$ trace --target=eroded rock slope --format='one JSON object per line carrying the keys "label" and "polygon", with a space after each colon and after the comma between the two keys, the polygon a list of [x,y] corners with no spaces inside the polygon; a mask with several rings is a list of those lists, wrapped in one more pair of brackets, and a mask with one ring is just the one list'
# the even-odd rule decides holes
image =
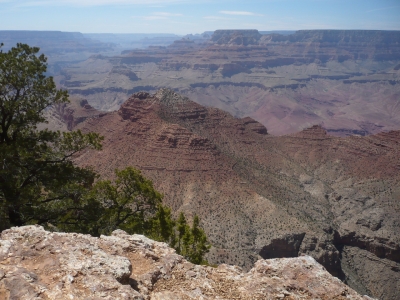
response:
{"label": "eroded rock slope", "polygon": [[330,272],[361,292],[383,299],[398,299],[400,287],[400,242],[398,217],[400,213],[400,131],[394,131],[366,137],[355,136],[344,138],[330,136],[318,125],[296,134],[280,137],[270,136],[264,126],[250,118],[238,119],[219,109],[204,107],[168,89],[163,89],[153,95],[143,92],[132,95],[117,111],[86,120],[77,127],[83,130],[100,132],[105,138],[102,151],[87,151],[75,159],[78,164],[92,166],[105,177],[112,177],[115,168],[123,168],[129,165],[139,168],[154,181],[156,188],[165,194],[164,202],[176,212],[184,211],[189,217],[196,212],[201,218],[202,224],[213,246],[208,256],[209,262],[234,264],[249,270],[259,258],[294,257],[304,254],[312,256]]}

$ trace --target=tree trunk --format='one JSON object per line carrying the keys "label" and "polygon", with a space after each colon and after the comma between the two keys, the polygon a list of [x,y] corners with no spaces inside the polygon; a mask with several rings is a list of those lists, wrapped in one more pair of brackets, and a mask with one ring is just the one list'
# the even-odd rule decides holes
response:
{"label": "tree trunk", "polygon": [[8,211],[7,207],[4,200],[2,202],[0,199],[0,232],[6,229],[10,228],[10,223]]}
{"label": "tree trunk", "polygon": [[8,215],[10,228],[12,226],[23,226],[24,224],[24,223],[21,217],[20,207],[18,206],[9,206],[8,209]]}

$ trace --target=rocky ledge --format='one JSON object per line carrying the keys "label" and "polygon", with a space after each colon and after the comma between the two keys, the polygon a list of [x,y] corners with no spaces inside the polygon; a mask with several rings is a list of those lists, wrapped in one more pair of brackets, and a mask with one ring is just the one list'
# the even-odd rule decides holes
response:
{"label": "rocky ledge", "polygon": [[191,264],[164,243],[156,242],[140,235],[130,235],[120,230],[114,231],[111,236],[102,236],[98,238],[87,235],[72,233],[57,233],[45,231],[41,226],[13,227],[2,232],[0,242],[0,299],[161,299],[319,299],[372,299],[360,295],[331,275],[311,257],[306,257],[259,260],[249,272],[245,273],[235,266],[221,265],[216,268]]}

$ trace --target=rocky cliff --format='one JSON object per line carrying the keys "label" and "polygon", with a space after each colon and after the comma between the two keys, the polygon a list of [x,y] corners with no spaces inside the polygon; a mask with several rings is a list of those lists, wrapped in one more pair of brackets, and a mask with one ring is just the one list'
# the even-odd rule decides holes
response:
{"label": "rocky cliff", "polygon": [[294,257],[304,254],[312,256],[330,272],[361,292],[382,299],[398,299],[400,287],[400,240],[398,223],[400,186],[400,132],[396,131],[365,137],[356,136],[344,138],[332,137],[319,125],[295,134],[279,137],[271,136],[263,125],[250,118],[238,119],[219,109],[202,106],[168,89],[163,89],[154,94],[142,92],[133,95],[121,106],[120,110],[87,120],[78,126],[81,130],[98,132],[105,136],[102,151],[88,151],[75,158],[78,164],[92,166],[105,177],[113,177],[114,169],[132,165],[142,170],[165,196],[164,201],[176,212],[183,211],[189,217],[195,213],[201,217],[203,227],[214,246],[208,256],[209,262],[234,264],[249,270],[259,258]]}
{"label": "rocky cliff", "polygon": [[314,59],[320,59],[323,63],[333,59],[338,61],[353,60],[364,60],[368,59],[380,61],[381,60],[400,59],[400,47],[398,43],[400,39],[400,31],[366,30],[300,30],[293,34],[284,36],[275,34],[269,35],[265,35],[260,41],[261,44],[269,45],[271,50],[274,49],[280,53],[296,53],[295,55],[299,57]]}
{"label": "rocky cliff", "polygon": [[257,30],[216,30],[211,37],[211,41],[216,44],[237,45],[241,45],[245,46],[258,44],[259,41],[262,36]]}
{"label": "rocky cliff", "polygon": [[63,131],[70,131],[80,123],[84,121],[89,118],[94,118],[105,113],[95,109],[90,105],[89,105],[87,100],[77,97],[69,97],[69,103],[56,104],[45,112],[46,118],[49,124],[40,124],[39,127],[40,129],[47,128],[54,131],[58,130]]}
{"label": "rocky cliff", "polygon": [[360,295],[331,275],[310,256],[282,259],[259,260],[251,270],[246,273],[236,266],[222,265],[215,267],[193,265],[177,254],[165,244],[154,241],[140,235],[129,235],[120,230],[114,231],[111,236],[102,236],[98,238],[80,234],[48,232],[38,226],[26,226],[2,231],[0,242],[0,298],[5,300],[50,299],[146,299],[150,300],[217,299],[343,299],[366,300],[371,298]]}

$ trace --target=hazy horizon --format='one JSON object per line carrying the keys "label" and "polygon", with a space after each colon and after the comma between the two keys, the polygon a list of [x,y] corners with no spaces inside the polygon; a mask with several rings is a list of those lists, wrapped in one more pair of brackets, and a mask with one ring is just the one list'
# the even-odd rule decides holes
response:
{"label": "hazy horizon", "polygon": [[202,32],[189,32],[180,34],[169,32],[154,32],[150,33],[140,32],[128,32],[124,33],[118,32],[88,32],[74,31],[52,30],[40,30],[18,29],[5,29],[7,30],[0,29],[0,32],[14,31],[23,32],[53,32],[76,33],[80,33],[84,35],[138,35],[159,37],[162,36],[168,37],[177,36],[183,36],[192,34],[193,35],[200,35],[209,32],[213,32],[217,30],[257,30],[261,33],[266,32],[286,32],[290,33],[298,31],[307,30],[321,30],[344,31],[400,31],[400,29],[389,30],[383,29],[341,29],[327,28],[321,29],[323,28],[307,29],[295,29],[291,30],[287,29],[282,30],[278,29],[274,30],[262,30],[255,28],[244,29],[242,28],[217,28],[214,30],[209,30]]}
{"label": "hazy horizon", "polygon": [[181,0],[61,0],[56,2],[48,0],[24,0],[18,1],[0,0],[0,30],[19,30],[56,31],[90,33],[105,33],[126,34],[131,33],[156,34],[167,33],[180,35],[201,33],[218,29],[257,29],[261,31],[322,29],[345,30],[400,30],[400,4],[398,0],[261,0],[240,1],[236,0],[201,0],[195,1]]}

